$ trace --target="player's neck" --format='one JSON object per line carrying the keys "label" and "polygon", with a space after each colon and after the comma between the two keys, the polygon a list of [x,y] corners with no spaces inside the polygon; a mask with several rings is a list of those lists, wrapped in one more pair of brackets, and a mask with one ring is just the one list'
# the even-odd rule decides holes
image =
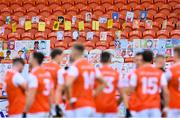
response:
{"label": "player's neck", "polygon": [[142,65],[145,66],[151,66],[153,64],[146,62]]}
{"label": "player's neck", "polygon": [[58,64],[58,61],[56,59],[52,59],[52,62],[54,62]]}
{"label": "player's neck", "polygon": [[19,69],[15,66],[14,66],[11,68],[17,72],[19,72]]}
{"label": "player's neck", "polygon": [[31,66],[33,67],[31,68],[36,68],[41,66],[37,64],[35,64]]}

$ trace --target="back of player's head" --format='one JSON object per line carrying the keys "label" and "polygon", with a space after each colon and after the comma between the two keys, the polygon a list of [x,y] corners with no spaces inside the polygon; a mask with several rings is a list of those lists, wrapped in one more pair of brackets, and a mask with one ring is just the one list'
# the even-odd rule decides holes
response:
{"label": "back of player's head", "polygon": [[13,65],[20,64],[24,65],[25,63],[23,59],[21,58],[14,58],[13,61]]}
{"label": "back of player's head", "polygon": [[177,46],[174,48],[174,52],[177,57],[180,58],[180,46]]}
{"label": "back of player's head", "polygon": [[156,54],[155,60],[159,59],[163,59],[166,58],[162,55],[158,54],[157,56]]}
{"label": "back of player's head", "polygon": [[141,52],[137,52],[135,56],[142,56],[143,53]]}
{"label": "back of player's head", "polygon": [[102,52],[100,56],[100,59],[101,63],[107,63],[111,61],[111,54],[108,52]]}
{"label": "back of player's head", "polygon": [[52,59],[56,58],[57,55],[61,55],[62,54],[62,50],[60,49],[55,49],[53,50],[52,50],[51,54],[50,54]]}
{"label": "back of player's head", "polygon": [[39,52],[34,52],[33,54],[33,58],[36,60],[39,65],[41,65],[44,59],[44,57],[43,53]]}
{"label": "back of player's head", "polygon": [[83,54],[85,49],[85,47],[81,44],[74,44],[73,46],[73,50],[74,49],[80,53],[81,54]]}
{"label": "back of player's head", "polygon": [[153,52],[149,50],[145,50],[142,54],[143,60],[145,62],[151,63],[153,60]]}

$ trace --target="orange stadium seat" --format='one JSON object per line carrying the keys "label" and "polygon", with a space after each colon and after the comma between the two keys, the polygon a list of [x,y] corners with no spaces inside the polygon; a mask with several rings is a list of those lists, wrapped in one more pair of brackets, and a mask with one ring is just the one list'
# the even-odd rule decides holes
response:
{"label": "orange stadium seat", "polygon": [[104,50],[108,48],[109,46],[110,45],[106,42],[101,41],[97,42],[96,43],[96,49]]}
{"label": "orange stadium seat", "polygon": [[9,6],[9,2],[6,1],[8,0],[1,0],[0,3],[0,9],[4,8]]}
{"label": "orange stadium seat", "polygon": [[59,16],[64,14],[65,10],[61,7],[59,7],[52,9],[53,11],[52,10],[53,15]]}
{"label": "orange stadium seat", "polygon": [[166,0],[154,0],[154,4],[159,7],[164,5],[166,2]]}
{"label": "orange stadium seat", "polygon": [[[140,16],[140,11],[145,10],[145,9],[142,5],[138,5],[134,7],[133,8],[134,15],[135,14],[137,15]],[[149,14],[149,11],[148,12]]]}
{"label": "orange stadium seat", "polygon": [[9,25],[5,25],[4,28],[5,26],[5,30],[4,34],[8,34],[12,32],[11,26]]}
{"label": "orange stadium seat", "polygon": [[20,34],[18,33],[9,33],[8,35],[8,39],[18,40],[22,39],[20,37]]}
{"label": "orange stadium seat", "polygon": [[79,11],[82,16],[83,14],[83,18],[86,13],[87,12],[91,12],[91,8],[89,6],[85,6],[80,8],[79,7]]}
{"label": "orange stadium seat", "polygon": [[100,4],[104,7],[107,8],[112,6],[113,4],[113,0],[101,0]]}
{"label": "orange stadium seat", "polygon": [[113,29],[116,30],[120,30],[121,26],[120,23],[115,22],[114,24],[113,22]]}
{"label": "orange stadium seat", "polygon": [[13,22],[14,22],[18,23],[19,21],[19,17],[17,16],[13,16],[15,15],[11,16],[12,23]]}
{"label": "orange stadium seat", "polygon": [[100,0],[88,0],[88,5],[92,8],[95,6],[99,6],[100,4]]}
{"label": "orange stadium seat", "polygon": [[132,7],[130,8],[133,8],[139,4],[140,2],[140,0],[128,0],[128,4]]}
{"label": "orange stadium seat", "polygon": [[96,42],[100,40],[100,36],[99,32],[94,32],[93,40],[91,41]]}
{"label": "orange stadium seat", "polygon": [[179,0],[167,0],[167,4],[171,6],[172,7],[174,7],[177,3],[178,5]]}
{"label": "orange stadium seat", "polygon": [[86,50],[90,51],[91,50],[95,48],[95,43],[91,41],[86,41],[85,44]]}
{"label": "orange stadium seat", "polygon": [[105,8],[101,6],[97,6],[92,9],[93,10],[93,14],[96,15],[100,16],[104,14],[105,12]]}
{"label": "orange stadium seat", "polygon": [[170,21],[174,23],[176,23],[177,22],[179,18],[177,13],[171,13],[169,14],[168,15],[168,21]]}
{"label": "orange stadium seat", "polygon": [[1,15],[4,16],[10,16],[12,12],[12,10],[8,7],[4,7],[6,8],[2,8],[0,11],[1,11]]}
{"label": "orange stadium seat", "polygon": [[90,23],[85,23],[84,25],[85,31],[91,31],[92,27]]}
{"label": "orange stadium seat", "polygon": [[49,0],[48,3],[49,8],[52,10],[52,9],[60,7],[61,2],[59,1],[61,0]]}
{"label": "orange stadium seat", "polygon": [[10,7],[13,9],[15,9],[22,6],[22,0],[13,0],[11,1],[10,2]]}
{"label": "orange stadium seat", "polygon": [[143,34],[143,38],[146,39],[150,38],[151,39],[155,38],[156,34],[155,34],[154,30],[146,30],[148,31],[144,31]]}
{"label": "orange stadium seat", "polygon": [[63,8],[67,8],[65,9],[70,8],[74,5],[74,4],[73,0],[62,0],[61,3],[63,4],[61,4]]}
{"label": "orange stadium seat", "polygon": [[40,9],[40,15],[45,16],[43,17],[47,17],[51,15],[52,14],[52,10],[50,9],[48,8],[50,7],[44,7]]}
{"label": "orange stadium seat", "polygon": [[111,41],[109,47],[111,49],[115,49],[114,42],[115,41]]}
{"label": "orange stadium seat", "polygon": [[153,2],[153,0],[141,0],[141,5],[142,5],[146,8],[152,4]]}
{"label": "orange stadium seat", "polygon": [[68,43],[72,42],[72,32],[64,32],[64,41]]}
{"label": "orange stadium seat", "polygon": [[31,7],[27,9],[27,13],[25,13],[29,16],[37,16],[39,12],[39,10],[35,7]]}
{"label": "orange stadium seat", "polygon": [[180,15],[180,4],[176,4],[176,5],[173,9],[174,14],[175,13],[179,13]]}
{"label": "orange stadium seat", "polygon": [[33,34],[29,32],[26,32],[21,35],[22,40],[34,40],[34,34]]}
{"label": "orange stadium seat", "polygon": [[169,38],[169,31],[167,30],[159,30],[157,33],[157,38]]}
{"label": "orange stadium seat", "polygon": [[34,34],[38,32],[38,28],[37,24],[32,24],[32,29],[26,31],[26,32],[30,32],[30,33]]}
{"label": "orange stadium seat", "polygon": [[114,5],[119,8],[120,8],[126,4],[127,4],[127,0],[114,0]]}
{"label": "orange stadium seat", "polygon": [[16,33],[17,33],[21,34],[25,32],[24,27],[22,27],[18,25],[17,24]]}
{"label": "orange stadium seat", "polygon": [[5,17],[4,16],[0,16],[0,24],[1,26],[4,25],[5,21]]}
{"label": "orange stadium seat", "polygon": [[152,20],[154,20],[154,16],[153,18],[154,15],[150,13],[147,14],[147,19]]}
{"label": "orange stadium seat", "polygon": [[23,0],[22,3],[23,1],[23,5],[22,6],[27,9],[31,8],[35,6],[35,0]]}
{"label": "orange stadium seat", "polygon": [[74,3],[76,7],[80,9],[81,8],[86,7],[87,3],[87,1],[77,0],[75,0]]}
{"label": "orange stadium seat", "polygon": [[127,21],[126,26],[124,30],[125,31],[129,32],[132,31],[132,22],[128,22]]}
{"label": "orange stadium seat", "polygon": [[175,29],[175,26],[173,22],[169,21],[167,23],[167,28],[165,28],[169,31],[171,31]]}
{"label": "orange stadium seat", "polygon": [[130,6],[125,5],[123,6],[119,9],[120,14],[126,14],[127,11],[131,11],[131,10]]}
{"label": "orange stadium seat", "polygon": [[[153,22],[153,30],[156,32],[161,29],[161,23],[163,22]],[[150,29],[145,29],[148,30]]]}
{"label": "orange stadium seat", "polygon": [[0,35],[0,41],[3,40],[7,40],[7,35],[5,33],[4,35]]}
{"label": "orange stadium seat", "polygon": [[171,31],[171,38],[173,38],[180,39],[180,30],[175,30]]}
{"label": "orange stadium seat", "polygon": [[63,50],[67,49],[68,48],[68,44],[66,42],[58,41],[55,43],[55,48],[59,48]]}
{"label": "orange stadium seat", "polygon": [[25,9],[22,7],[16,7],[18,8],[14,8],[13,13],[13,15],[20,17],[24,16],[25,14]]}
{"label": "orange stadium seat", "polygon": [[48,1],[46,0],[36,0],[35,3],[37,9],[41,9],[47,6],[48,5]]}
{"label": "orange stadium seat", "polygon": [[37,32],[35,35],[35,39],[38,40],[44,40],[45,39],[46,41],[47,38],[47,34],[44,32]]}
{"label": "orange stadium seat", "polygon": [[106,14],[112,14],[114,12],[118,12],[118,8],[116,7],[111,5],[110,7],[105,7],[106,11]]}
{"label": "orange stadium seat", "polygon": [[170,11],[171,13],[171,7],[167,4],[165,4],[159,7],[159,12],[163,13],[164,14],[169,15]]}
{"label": "orange stadium seat", "polygon": [[48,39],[50,40],[57,41],[57,36],[56,32],[50,32],[48,35]]}
{"label": "orange stadium seat", "polygon": [[129,35],[127,31],[123,31],[121,35],[121,38],[129,39]]}
{"label": "orange stadium seat", "polygon": [[180,22],[179,20],[176,24],[176,29],[180,29]]}
{"label": "orange stadium seat", "polygon": [[144,22],[140,22],[139,25],[139,30],[142,32],[144,32],[145,28],[145,23]]}
{"label": "orange stadium seat", "polygon": [[73,6],[68,9],[66,9],[66,14],[69,15],[76,15],[78,12],[78,8],[77,8]]}
{"label": "orange stadium seat", "polygon": [[138,31],[140,30],[134,30],[136,31],[131,31],[129,34],[130,40],[137,39],[141,39],[142,37],[142,32]]}
{"label": "orange stadium seat", "polygon": [[148,12],[149,13],[155,15],[156,14],[158,9],[157,6],[156,6],[153,4],[152,4],[148,6],[147,5],[146,9]]}

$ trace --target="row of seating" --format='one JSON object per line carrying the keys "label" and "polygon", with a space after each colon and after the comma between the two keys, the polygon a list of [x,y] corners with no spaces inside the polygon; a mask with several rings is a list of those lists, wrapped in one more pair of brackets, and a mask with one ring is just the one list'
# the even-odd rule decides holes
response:
{"label": "row of seating", "polygon": [[171,8],[168,4],[162,5],[161,7],[157,7],[153,4],[147,7],[145,7],[140,5],[134,6],[136,7],[131,8],[128,6],[123,6],[119,8],[118,8],[115,6],[108,6],[110,7],[102,6],[92,6],[94,7],[88,6],[81,6],[79,9],[77,6],[61,7],[63,6],[52,7],[52,8],[49,6],[42,6],[42,8],[38,9],[38,8],[33,6],[29,8],[25,7],[26,6],[20,7],[5,7],[0,5],[0,11],[1,15],[5,16],[12,15],[20,16],[27,15],[31,16],[38,15],[42,15],[47,17],[51,15],[51,14],[58,15],[67,15],[65,14],[72,15],[78,15],[78,14],[82,15],[86,13],[87,12],[91,12],[94,14],[99,15],[103,15],[104,13],[109,14],[110,14],[115,11],[120,13],[121,14],[126,14],[126,11],[134,11],[135,15],[139,15],[141,10],[147,10],[148,12],[148,14],[154,15],[158,13],[161,13],[165,15],[163,16],[168,16],[170,12],[171,13],[176,13],[176,14],[180,13],[180,5],[178,4],[175,6]]}
{"label": "row of seating", "polygon": [[69,6],[80,5],[78,6],[87,5],[103,5],[108,7],[112,5],[117,5],[115,6],[120,7],[127,4],[131,6],[132,7],[139,4],[147,6],[149,6],[149,4],[155,4],[157,6],[162,6],[164,4],[170,4],[168,5],[173,6],[179,3],[179,0],[12,0],[1,0],[0,3],[5,5],[7,6],[11,6],[15,8],[17,6],[25,6],[29,8],[29,7],[36,6],[38,8],[42,8],[41,6],[47,5],[48,6],[53,6],[51,7],[57,6],[59,5],[69,7]]}
{"label": "row of seating", "polygon": [[[138,30],[137,30],[129,32],[125,31],[124,30],[121,34],[121,38],[125,38],[131,40],[139,38],[138,39],[144,38],[142,39],[155,38],[173,38],[180,39],[180,30],[174,30],[170,32],[166,30],[161,30],[156,33],[154,30],[149,30],[142,32]],[[7,40],[11,39],[18,40],[23,40],[46,39],[44,40],[49,39],[53,41],[57,41],[57,34],[56,32],[52,32],[48,34],[44,32],[39,32],[34,34],[32,33],[28,33],[26,32],[22,34],[14,33],[10,33],[7,35],[0,35],[0,40]],[[72,32],[64,32],[64,41],[69,43],[69,42],[73,41],[72,38]],[[116,32],[108,32],[107,30],[107,42],[113,41],[116,38],[115,33]],[[79,39],[77,41],[85,42],[86,40],[86,33],[84,32],[80,32],[79,35]],[[96,42],[100,40],[100,33],[98,32],[94,32],[93,40],[92,41]]]}

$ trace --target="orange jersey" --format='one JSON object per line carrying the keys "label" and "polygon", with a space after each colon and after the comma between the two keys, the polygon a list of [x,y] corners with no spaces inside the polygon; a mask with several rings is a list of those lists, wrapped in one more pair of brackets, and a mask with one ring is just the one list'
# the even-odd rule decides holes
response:
{"label": "orange jersey", "polygon": [[[102,113],[116,113],[117,111],[117,105],[116,96],[116,92],[118,88],[118,84],[120,76],[118,72],[110,67],[106,65],[107,66],[104,66],[100,68],[100,72],[102,73],[103,78],[107,83],[107,87],[100,93],[99,94],[95,99],[96,111]],[[97,83],[96,83],[97,85],[99,84]]]}
{"label": "orange jersey", "polygon": [[163,75],[162,71],[156,68],[151,65],[147,65],[145,66],[138,68],[140,69],[135,70],[133,74],[131,76],[130,82],[130,86],[131,86],[135,87],[135,91],[131,96],[129,102],[129,109],[136,111],[144,110],[145,109],[156,108],[160,108],[160,89],[161,85],[165,85],[167,84],[166,79]]}
{"label": "orange jersey", "polygon": [[[91,107],[95,107],[93,95],[94,79],[95,81],[96,76],[98,76],[98,75],[93,65],[90,64],[87,59],[78,59],[68,70],[68,75],[73,77],[76,78],[72,86],[72,97],[77,99],[77,101],[75,103],[73,108],[87,107],[87,106]],[[66,108],[69,109],[69,107]]]}
{"label": "orange jersey", "polygon": [[169,81],[168,86],[170,95],[169,106],[171,108],[180,109],[180,100],[179,102],[180,98],[180,64],[176,64],[170,68],[169,71],[167,71],[166,75]]}
{"label": "orange jersey", "polygon": [[50,92],[53,86],[53,82],[52,82],[50,74],[41,67],[37,67],[32,70],[29,78],[29,82],[28,82],[30,90],[32,88],[36,88],[37,90],[34,101],[31,107],[29,112],[32,113],[44,112],[48,112],[50,111],[50,107],[49,98]]}
{"label": "orange jersey", "polygon": [[50,62],[45,63],[42,65],[43,69],[45,69],[47,71],[51,74],[51,78],[53,79],[54,85],[54,90],[56,88],[58,77],[57,78],[58,74],[59,69],[60,71],[60,66],[55,62],[54,61],[50,61]]}
{"label": "orange jersey", "polygon": [[21,74],[15,71],[10,69],[10,70],[7,71],[5,75],[6,93],[7,91],[8,101],[9,102],[8,111],[9,115],[14,115],[23,113],[25,104],[25,92],[17,85],[20,84],[21,84],[25,82],[25,79],[20,75]]}

